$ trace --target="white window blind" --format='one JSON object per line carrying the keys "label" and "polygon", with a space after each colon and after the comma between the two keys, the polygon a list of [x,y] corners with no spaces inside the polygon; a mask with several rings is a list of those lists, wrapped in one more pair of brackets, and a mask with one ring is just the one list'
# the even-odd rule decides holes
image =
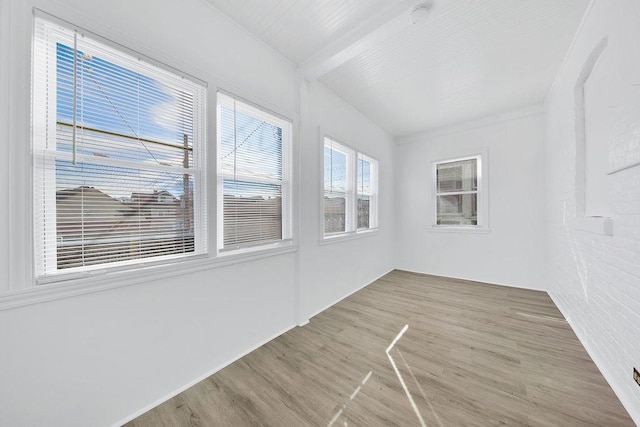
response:
{"label": "white window blind", "polygon": [[323,168],[324,172],[323,219],[324,236],[330,238],[344,234],[357,232],[377,228],[378,224],[378,161],[334,140],[332,137],[324,136],[324,151]]}
{"label": "white window blind", "polygon": [[150,63],[113,48],[93,37],[36,16],[35,25],[33,69],[33,102],[34,208],[36,276],[41,277],[61,272],[71,272],[180,257],[206,252],[206,209],[204,204],[206,88]]}
{"label": "white window blind", "polygon": [[377,190],[378,178],[377,180],[378,165],[377,161],[361,153],[358,153],[357,170],[357,227],[359,230],[364,229],[377,228]]}
{"label": "white window blind", "polygon": [[452,161],[441,162],[435,163],[436,187],[436,225],[455,226],[479,226],[478,208],[479,188],[480,177],[479,173],[480,167],[480,156]]}
{"label": "white window blind", "polygon": [[218,93],[218,246],[219,250],[226,251],[286,241],[292,239],[291,198],[291,182],[290,169],[292,126],[291,122],[237,99],[222,93]]}

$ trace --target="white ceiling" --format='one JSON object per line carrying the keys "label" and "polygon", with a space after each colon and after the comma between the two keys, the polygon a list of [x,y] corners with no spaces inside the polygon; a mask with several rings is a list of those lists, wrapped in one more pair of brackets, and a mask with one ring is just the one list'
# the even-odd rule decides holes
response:
{"label": "white ceiling", "polygon": [[[208,0],[215,6],[300,67],[307,79],[317,79],[395,137],[402,136],[543,102],[590,0],[273,0]],[[432,3],[430,16],[421,24],[409,23],[409,13],[417,4]]]}

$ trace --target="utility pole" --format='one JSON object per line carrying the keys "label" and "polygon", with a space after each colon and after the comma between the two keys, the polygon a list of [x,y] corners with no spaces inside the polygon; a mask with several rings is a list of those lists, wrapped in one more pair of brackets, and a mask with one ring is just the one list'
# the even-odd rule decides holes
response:
{"label": "utility pole", "polygon": [[[183,188],[184,214],[184,225],[185,233],[189,233],[191,229],[191,219],[192,201],[192,197],[190,193],[189,182],[189,174],[185,173],[183,175]],[[183,133],[183,167],[187,170],[189,167],[189,156],[188,135]]]}

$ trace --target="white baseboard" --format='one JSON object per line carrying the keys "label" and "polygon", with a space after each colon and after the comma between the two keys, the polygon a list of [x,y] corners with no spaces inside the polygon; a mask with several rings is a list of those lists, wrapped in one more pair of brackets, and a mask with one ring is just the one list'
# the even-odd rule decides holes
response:
{"label": "white baseboard", "polygon": [[483,280],[481,280],[474,278],[455,276],[436,274],[431,273],[422,271],[417,271],[404,268],[395,268],[399,271],[403,271],[411,273],[431,276],[445,278],[455,279],[487,284],[500,286],[514,288],[531,290],[536,291],[546,292],[546,289],[537,288],[526,286],[510,284],[503,283]]}
{"label": "white baseboard", "polygon": [[575,327],[569,315],[563,309],[561,305],[557,303],[557,299],[553,297],[553,293],[548,292],[548,294],[556,306],[560,311],[584,348],[599,370],[621,403],[635,423],[640,426],[640,409],[632,404],[632,402],[628,401],[626,393],[622,392],[624,389],[614,378],[611,374],[606,364],[604,364],[600,355],[597,351],[594,350],[590,344]]}
{"label": "white baseboard", "polygon": [[321,309],[309,315],[309,319],[310,319],[321,313],[331,307],[335,305],[346,298],[361,290],[372,283],[393,271],[396,268],[392,268],[387,271],[364,284],[360,286],[356,289],[352,291]]}
{"label": "white baseboard", "polygon": [[306,321],[298,322],[298,324],[288,327],[254,346],[219,366],[214,368],[170,393],[128,416],[114,424],[113,427],[118,427],[131,421],[143,414],[174,397],[236,361],[267,343],[297,326],[303,326],[309,323],[309,319],[346,298],[356,292],[362,289],[380,278],[394,270],[392,269],[384,273],[341,298],[317,312],[309,316]]}
{"label": "white baseboard", "polygon": [[296,325],[292,325],[270,337],[228,361],[191,381],[176,390],[148,405],[114,424],[113,427],[119,427],[133,420],[143,414],[165,402],[207,378],[248,354],[290,330],[296,327]]}

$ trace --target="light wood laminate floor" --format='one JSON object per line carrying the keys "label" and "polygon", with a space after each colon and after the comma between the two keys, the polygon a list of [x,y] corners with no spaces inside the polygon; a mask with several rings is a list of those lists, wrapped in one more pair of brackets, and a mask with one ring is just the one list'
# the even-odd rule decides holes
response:
{"label": "light wood laminate floor", "polygon": [[291,330],[203,381],[131,422],[130,426],[399,426],[630,426],[634,424],[548,295],[543,292],[504,287],[398,271],[394,271],[313,318],[308,325]]}

